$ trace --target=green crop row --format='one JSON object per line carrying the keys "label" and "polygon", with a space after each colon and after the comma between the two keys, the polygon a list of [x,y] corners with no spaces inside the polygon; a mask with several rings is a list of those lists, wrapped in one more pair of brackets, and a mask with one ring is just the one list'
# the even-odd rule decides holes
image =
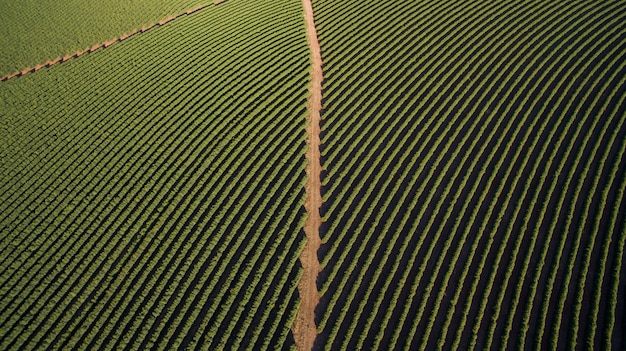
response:
{"label": "green crop row", "polygon": [[[299,233],[303,218],[305,113],[308,55],[299,2],[258,2],[254,4],[233,1],[172,23],[118,45],[20,79],[2,83],[3,108],[12,117],[4,119],[21,137],[3,138],[2,149],[12,167],[3,168],[0,255],[3,297],[0,307],[3,328],[0,345],[7,348],[175,348],[188,346],[247,345],[255,348],[276,341],[286,343],[297,304],[295,289],[299,275],[296,264],[304,239]],[[47,102],[25,111],[23,102],[39,93]]]}
{"label": "green crop row", "polygon": [[[537,289],[538,282],[546,280],[545,253],[556,248],[551,233],[560,232],[566,240],[576,243],[576,231],[590,226],[583,223],[573,229],[547,227],[562,222],[563,212],[549,208],[560,195],[588,204],[582,208],[583,218],[598,218],[614,204],[595,200],[601,190],[599,177],[616,168],[617,157],[597,161],[601,149],[568,149],[575,145],[606,145],[607,154],[615,144],[591,125],[599,120],[592,108],[607,114],[601,120],[622,131],[624,123],[616,120],[623,102],[614,100],[610,90],[621,89],[623,69],[613,64],[621,60],[623,5],[616,1],[600,4],[595,0],[570,2],[507,1],[462,3],[424,1],[363,4],[355,1],[314,1],[324,66],[323,157],[324,221],[321,287],[322,300],[318,328],[324,348],[362,349],[399,348],[410,349],[488,347],[497,339],[503,349],[518,340],[523,345],[529,326],[541,318],[535,292],[556,289],[576,307],[570,311],[561,310],[553,301],[544,306],[559,317],[576,317],[587,299],[590,281],[579,277],[577,295],[564,293],[560,286],[565,281],[548,281],[545,288]],[[570,174],[592,160],[600,169],[592,186],[583,188],[553,174]],[[590,245],[584,255],[581,277],[585,277],[596,252]],[[608,304],[608,295],[597,291],[595,309]],[[569,333],[580,334],[590,317],[571,327]],[[599,99],[614,105],[610,111],[591,102]],[[514,326],[523,325],[524,336],[513,335]],[[599,224],[589,240],[601,240]],[[542,335],[545,326],[533,327],[532,335]],[[607,256],[616,249],[606,249],[601,253]],[[522,295],[526,288],[533,292],[529,297]],[[548,328],[558,328],[558,318]]]}
{"label": "green crop row", "polygon": [[[530,238],[530,242],[529,246],[532,248],[526,252],[528,252],[528,254],[524,260],[528,260],[531,258],[529,256],[533,251],[534,244],[537,236],[541,221],[539,221],[535,228],[534,232]],[[551,137],[543,140],[544,144],[540,153],[540,154],[544,154],[547,152],[547,148],[552,144],[549,140],[551,140]],[[529,206],[531,208],[536,208],[537,197],[539,194],[539,188],[534,194]],[[524,233],[526,224],[530,222],[530,212],[527,212],[526,218],[524,220],[522,228],[520,232]],[[514,245],[515,250],[519,250],[522,238],[521,234],[516,240]],[[507,275],[504,281],[508,281],[514,265],[510,264],[507,269]],[[558,149],[554,149],[549,159],[548,164],[553,164],[554,156],[557,150]],[[558,141],[554,142],[553,146],[554,145],[560,145],[560,143],[565,137],[566,133],[563,133]],[[516,208],[514,218],[516,218],[521,208],[521,200]],[[538,164],[535,164],[531,174],[531,179],[537,170]],[[553,228],[548,231],[547,243],[550,241],[551,233],[553,233]],[[504,289],[502,289],[499,294],[498,299],[504,298]],[[509,223],[509,228],[511,228],[515,221],[511,220]],[[572,120],[570,122],[564,130],[569,130]],[[524,270],[526,269],[524,264],[522,276],[526,276]],[[514,312],[516,304],[512,304],[512,312]],[[523,191],[524,195],[528,193],[528,188]],[[539,178],[541,179],[545,179],[545,173]],[[521,288],[521,283],[523,281],[522,279],[518,285],[518,288]],[[545,213],[545,208],[543,209],[538,213]],[[547,206],[547,201],[544,201],[543,206]],[[495,323],[492,323],[490,328],[494,328],[493,327]],[[526,187],[530,186],[530,183],[526,183]],[[552,193],[553,189],[548,191],[548,193]],[[574,81],[573,78],[572,80],[568,80],[570,83]],[[546,168],[544,172],[549,171]],[[543,130],[543,125],[540,129]],[[541,260],[540,264],[544,262]],[[512,264],[515,261],[511,261]],[[511,313],[510,316],[515,313]],[[524,161],[524,166],[526,163]],[[500,304],[497,305],[500,306]]]}

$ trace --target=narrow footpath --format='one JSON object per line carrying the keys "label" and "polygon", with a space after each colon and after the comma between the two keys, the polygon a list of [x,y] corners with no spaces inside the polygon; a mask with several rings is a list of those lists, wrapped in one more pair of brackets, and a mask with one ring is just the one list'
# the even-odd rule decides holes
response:
{"label": "narrow footpath", "polygon": [[312,350],[317,334],[317,329],[315,323],[315,309],[319,301],[319,295],[316,283],[318,274],[321,269],[317,254],[321,242],[319,234],[319,229],[322,222],[320,214],[320,209],[322,202],[321,191],[320,134],[320,116],[322,93],[322,83],[323,77],[321,51],[315,26],[313,9],[311,0],[303,0],[308,42],[311,53],[312,66],[311,71],[311,78],[307,108],[308,112],[307,139],[308,150],[306,154],[307,162],[306,172],[307,176],[305,206],[307,217],[304,226],[307,241],[301,255],[300,260],[304,271],[298,287],[301,301],[294,325],[293,332],[297,349],[301,351],[307,351]]}

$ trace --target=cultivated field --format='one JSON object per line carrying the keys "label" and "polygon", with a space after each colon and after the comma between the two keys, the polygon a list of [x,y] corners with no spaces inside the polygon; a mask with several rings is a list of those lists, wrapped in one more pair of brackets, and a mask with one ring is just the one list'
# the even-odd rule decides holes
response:
{"label": "cultivated field", "polygon": [[264,348],[270,345],[294,345],[290,330],[298,305],[297,285],[301,271],[297,258],[303,245],[305,122],[309,56],[301,13],[301,3],[289,1],[234,1],[197,12],[103,50],[1,84],[0,93],[0,349],[139,349],[218,348]]}
{"label": "cultivated field", "polygon": [[0,77],[28,67],[33,67],[58,57],[69,55],[98,43],[107,41],[172,15],[182,13],[197,6],[213,4],[213,0],[173,0],[156,2],[147,0],[109,0],[103,1],[67,0],[60,2],[56,0],[19,1],[7,0],[0,0],[0,21],[1,25],[0,46]]}
{"label": "cultivated field", "polygon": [[318,284],[323,297],[318,308],[319,347],[327,349],[393,349],[544,348],[623,349],[625,321],[623,251],[626,234],[624,190],[626,186],[626,82],[626,3],[620,1],[409,1],[377,2],[317,0],[314,5],[324,64],[324,98],[322,120],[324,221],[320,259],[323,267]]}
{"label": "cultivated field", "polygon": [[369,2],[348,0],[178,0],[171,2],[70,0],[61,8],[57,0],[13,2],[0,0],[0,18],[6,31],[0,37],[0,75],[19,73],[0,82],[0,350],[29,349],[297,349],[306,350],[626,349],[626,270],[624,266],[626,223],[626,3],[622,0],[432,0]]}

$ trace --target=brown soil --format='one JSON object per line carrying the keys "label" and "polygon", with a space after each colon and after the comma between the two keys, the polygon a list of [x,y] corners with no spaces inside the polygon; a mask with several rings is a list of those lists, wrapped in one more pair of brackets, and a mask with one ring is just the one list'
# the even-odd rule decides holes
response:
{"label": "brown soil", "polygon": [[105,49],[106,48],[110,46],[116,42],[119,39],[116,38],[112,39],[103,43],[102,45]]}
{"label": "brown soil", "polygon": [[189,15],[204,8],[203,4],[198,6],[192,9],[185,11],[186,14]]}
{"label": "brown soil", "polygon": [[321,84],[323,79],[321,51],[317,36],[311,0],[303,0],[308,41],[312,56],[311,82],[309,87],[307,139],[308,148],[306,156],[308,162],[306,171],[307,177],[305,206],[307,217],[304,226],[307,241],[301,255],[300,260],[304,271],[298,287],[301,300],[298,313],[294,322],[293,331],[295,342],[298,350],[312,350],[318,332],[315,324],[315,309],[320,299],[316,284],[317,276],[321,269],[317,254],[321,242],[319,234],[319,229],[322,222],[319,210],[322,204],[321,189],[320,136],[320,116],[322,92]]}

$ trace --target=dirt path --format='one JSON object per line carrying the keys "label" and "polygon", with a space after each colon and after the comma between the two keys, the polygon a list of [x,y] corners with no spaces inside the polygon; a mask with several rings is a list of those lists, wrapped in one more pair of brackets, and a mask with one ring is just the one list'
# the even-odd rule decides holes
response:
{"label": "dirt path", "polygon": [[321,191],[320,137],[320,116],[323,81],[321,51],[317,36],[311,0],[303,0],[308,41],[312,56],[311,82],[309,87],[307,139],[308,149],[306,155],[307,161],[307,177],[305,206],[307,217],[304,226],[307,241],[300,258],[304,271],[298,287],[301,301],[294,325],[293,331],[297,349],[301,351],[312,349],[317,335],[317,329],[315,323],[315,309],[319,301],[319,295],[316,283],[318,274],[321,269],[317,254],[321,242],[319,234],[319,229],[322,222],[319,210],[322,203]]}

